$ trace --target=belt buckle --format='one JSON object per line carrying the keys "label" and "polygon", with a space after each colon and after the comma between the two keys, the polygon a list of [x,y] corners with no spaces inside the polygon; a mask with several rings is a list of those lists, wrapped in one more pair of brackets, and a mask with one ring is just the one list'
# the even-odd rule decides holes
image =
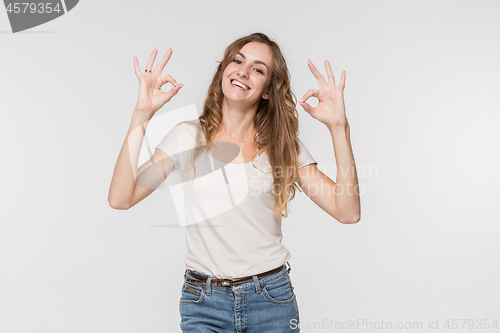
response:
{"label": "belt buckle", "polygon": [[221,281],[222,286],[230,286],[232,285],[232,281],[224,280]]}

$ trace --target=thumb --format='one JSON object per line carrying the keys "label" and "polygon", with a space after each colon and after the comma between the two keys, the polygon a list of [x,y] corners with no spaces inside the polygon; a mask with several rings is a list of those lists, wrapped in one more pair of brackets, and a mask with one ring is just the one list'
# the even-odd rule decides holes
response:
{"label": "thumb", "polygon": [[314,108],[307,103],[305,102],[299,102],[299,103],[303,108],[304,110],[310,114],[313,110]]}
{"label": "thumb", "polygon": [[172,97],[176,95],[180,89],[185,85],[182,84],[178,84],[171,89],[168,92],[164,93],[165,101],[165,103],[169,101]]}

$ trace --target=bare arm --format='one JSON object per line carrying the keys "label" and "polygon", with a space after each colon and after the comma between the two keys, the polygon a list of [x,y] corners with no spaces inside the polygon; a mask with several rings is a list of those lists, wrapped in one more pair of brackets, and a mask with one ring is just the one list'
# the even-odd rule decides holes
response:
{"label": "bare arm", "polygon": [[134,112],[131,123],[119,155],[115,168],[110,187],[108,197],[108,201],[111,207],[115,209],[124,210],[129,209],[152,193],[168,176],[174,167],[174,162],[168,155],[160,150],[156,150],[151,159],[146,162],[138,169],[138,159],[145,131],[149,120],[142,118],[138,113]]}
{"label": "bare arm", "polygon": [[345,224],[358,222],[360,219],[360,204],[359,189],[357,173],[349,136],[349,124],[345,126],[338,126],[329,128],[332,138],[337,166],[337,177],[335,182],[322,172],[313,164],[304,167],[298,170],[298,184],[307,196],[322,209],[338,221]]}

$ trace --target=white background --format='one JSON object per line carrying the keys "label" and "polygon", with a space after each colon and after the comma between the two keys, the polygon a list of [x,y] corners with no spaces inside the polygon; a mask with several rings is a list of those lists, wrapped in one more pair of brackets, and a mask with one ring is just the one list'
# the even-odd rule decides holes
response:
{"label": "white background", "polygon": [[[338,85],[343,69],[347,74],[345,99],[353,149],[362,188],[362,220],[356,225],[343,225],[331,218],[301,192],[292,202],[290,216],[283,220],[284,243],[292,253],[290,264],[304,332],[321,331],[375,332],[382,322],[422,322],[421,332],[427,332],[428,322],[438,320],[441,332],[446,319],[498,319],[500,324],[499,218],[498,213],[499,162],[498,137],[500,90],[500,1],[106,1],[86,0],[60,18],[24,32],[12,34],[6,12],[0,9],[0,125],[1,129],[0,256],[0,332],[180,332],[178,306],[184,268],[184,228],[154,227],[175,223],[176,215],[169,191],[161,188],[129,211],[112,210],[106,199],[116,160],[128,128],[139,85],[134,73],[133,56],[137,56],[142,71],[153,49],[158,48],[158,62],[170,46],[174,52],[163,73],[186,85],[159,113],[194,104],[200,112],[206,90],[225,48],[235,39],[259,30],[278,42],[288,62],[295,94],[299,98],[318,84],[306,65],[309,58],[326,77],[323,60],[330,60]],[[329,130],[298,106],[301,138],[324,172],[335,180],[335,159]],[[334,331],[334,324],[359,320],[370,320],[373,325]]]}

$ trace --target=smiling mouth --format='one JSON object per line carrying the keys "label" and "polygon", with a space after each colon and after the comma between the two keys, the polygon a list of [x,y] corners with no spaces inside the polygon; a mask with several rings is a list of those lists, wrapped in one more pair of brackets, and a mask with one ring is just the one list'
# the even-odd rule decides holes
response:
{"label": "smiling mouth", "polygon": [[232,85],[240,88],[244,90],[250,90],[250,88],[242,83],[234,79],[233,79],[230,81]]}

